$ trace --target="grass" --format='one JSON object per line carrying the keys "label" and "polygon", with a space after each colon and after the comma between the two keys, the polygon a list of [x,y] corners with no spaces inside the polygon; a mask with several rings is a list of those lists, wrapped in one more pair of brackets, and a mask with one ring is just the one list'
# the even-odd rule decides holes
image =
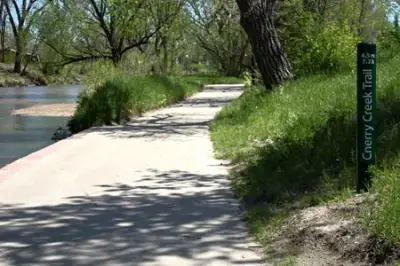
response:
{"label": "grass", "polygon": [[298,265],[295,258],[289,257],[287,258],[286,258],[275,263],[274,266],[294,266]]}
{"label": "grass", "polygon": [[16,74],[5,72],[0,72],[0,87],[23,86],[31,85],[28,83],[31,83],[27,79],[23,77],[18,74]]}
{"label": "grass", "polygon": [[365,223],[370,230],[391,244],[395,244],[400,245],[400,169],[400,156],[397,156],[392,162],[381,169],[374,169],[374,180],[372,188],[372,191],[376,193],[378,197],[378,205],[368,208],[364,218]]}
{"label": "grass", "polygon": [[[281,218],[297,208],[311,206],[334,200],[340,200],[351,196],[355,181],[356,99],[356,77],[353,72],[345,75],[329,76],[314,76],[291,82],[272,92],[265,92],[263,88],[248,88],[240,98],[223,109],[211,126],[211,134],[217,154],[222,158],[232,160],[237,166],[231,172],[233,188],[237,196],[245,202],[248,208],[248,219],[250,227],[259,240],[268,241],[268,232],[274,228]],[[378,164],[372,189],[380,198],[379,204],[371,207],[370,214],[367,219],[373,221],[369,227],[372,233],[396,243],[400,243],[400,167],[400,133],[400,80],[399,71],[400,57],[397,57],[378,67],[377,94],[378,101],[377,110],[377,152]]]}
{"label": "grass", "polygon": [[119,124],[129,120],[133,116],[138,116],[149,110],[162,107],[177,102],[194,93],[200,90],[201,84],[207,84],[240,82],[239,78],[229,77],[207,76],[137,76],[133,77],[122,73],[114,72],[109,79],[93,78],[91,79],[93,86],[88,86],[88,89],[83,91],[79,97],[77,109],[68,124],[70,130],[74,133],[78,132],[93,126]]}

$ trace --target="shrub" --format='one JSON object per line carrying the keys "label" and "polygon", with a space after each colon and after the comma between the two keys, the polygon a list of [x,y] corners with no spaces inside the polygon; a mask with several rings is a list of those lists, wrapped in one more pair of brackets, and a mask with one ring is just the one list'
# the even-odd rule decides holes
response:
{"label": "shrub", "polygon": [[333,17],[322,17],[316,11],[305,9],[303,1],[284,1],[280,18],[282,21],[282,36],[283,44],[295,71],[296,76],[300,77],[318,73],[333,73],[349,71],[355,67],[355,59],[356,46],[359,41],[357,34],[349,25],[347,15],[338,14]]}
{"label": "shrub", "polygon": [[310,72],[323,72],[327,71],[342,72],[355,69],[356,44],[361,40],[352,33],[349,24],[334,24],[332,23],[323,28],[310,42],[312,47],[309,53],[310,62],[306,65],[310,66]]}
{"label": "shrub", "polygon": [[[374,176],[373,181],[372,191],[376,196],[378,200],[374,205],[368,206],[369,213],[364,218],[369,229],[378,236],[392,243],[400,244],[400,170],[399,165],[400,161],[400,157],[396,156],[395,164],[391,164],[382,169],[373,169]],[[399,134],[399,128],[397,127],[397,134]]]}
{"label": "shrub", "polygon": [[114,78],[128,74],[124,69],[119,67],[115,67],[113,63],[108,60],[99,60],[86,65],[86,72],[84,80],[85,85],[87,90],[93,90],[97,87],[101,85],[105,82]]}

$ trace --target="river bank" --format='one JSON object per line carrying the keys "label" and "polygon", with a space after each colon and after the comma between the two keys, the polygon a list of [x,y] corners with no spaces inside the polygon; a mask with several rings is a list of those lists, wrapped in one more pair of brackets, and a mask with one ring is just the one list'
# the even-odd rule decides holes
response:
{"label": "river bank", "polygon": [[24,75],[18,74],[12,72],[13,66],[12,64],[8,64],[0,63],[0,87],[8,87],[25,86],[40,85],[67,84],[72,84],[74,85],[82,83],[83,75],[75,73],[68,75],[45,75],[40,71],[33,68],[29,68]]}

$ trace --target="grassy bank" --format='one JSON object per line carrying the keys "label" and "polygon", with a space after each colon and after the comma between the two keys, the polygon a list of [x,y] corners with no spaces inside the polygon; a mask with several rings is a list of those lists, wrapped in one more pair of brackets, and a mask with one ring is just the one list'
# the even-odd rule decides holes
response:
{"label": "grassy bank", "polygon": [[75,133],[93,126],[102,125],[110,125],[114,123],[120,124],[134,116],[140,115],[149,110],[162,107],[177,102],[194,93],[200,90],[201,84],[232,83],[237,83],[242,81],[237,78],[233,77],[207,76],[130,76],[117,74],[110,79],[103,81],[94,80],[95,85],[92,89],[90,86],[79,95],[78,106],[74,115],[68,125],[71,132]]}
{"label": "grassy bank", "polygon": [[[280,220],[296,209],[316,205],[333,200],[339,200],[350,196],[355,183],[356,95],[355,85],[356,81],[355,73],[345,75],[331,76],[315,76],[286,84],[281,89],[268,93],[264,92],[263,88],[249,88],[238,100],[224,108],[218,115],[211,128],[213,142],[219,156],[233,161],[237,166],[232,172],[232,182],[235,192],[248,206],[247,214],[251,228],[259,240],[267,241],[266,232],[279,225]],[[378,204],[370,207],[364,218],[371,233],[392,243],[400,243],[400,166],[400,131],[400,81],[399,70],[400,58],[398,57],[378,67],[378,99],[377,132],[378,138],[377,153],[378,163],[372,190],[379,198]]]}
{"label": "grassy bank", "polygon": [[35,85],[65,84],[75,84],[80,83],[83,76],[76,71],[70,71],[66,70],[63,72],[58,74],[46,75],[41,72],[37,66],[32,66],[27,69],[25,74],[23,75],[12,72],[13,68],[13,64],[8,64],[0,63],[0,87],[26,86]]}

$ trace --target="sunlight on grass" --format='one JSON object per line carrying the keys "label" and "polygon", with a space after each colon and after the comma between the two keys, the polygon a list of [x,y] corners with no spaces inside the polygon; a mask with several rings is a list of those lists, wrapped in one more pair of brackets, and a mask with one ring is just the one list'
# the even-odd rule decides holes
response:
{"label": "sunlight on grass", "polygon": [[[248,88],[240,98],[223,109],[211,126],[211,137],[219,157],[232,160],[238,166],[231,171],[232,186],[237,196],[247,204],[250,227],[262,243],[277,223],[274,219],[294,207],[305,207],[333,201],[341,201],[351,196],[355,185],[356,101],[356,78],[354,74],[331,76],[320,75],[287,83],[279,90],[266,93],[262,87]],[[377,97],[377,129],[378,143],[377,148],[378,168],[382,170],[376,174],[373,190],[382,199],[376,206],[372,206],[374,215],[369,217],[374,221],[374,225],[369,227],[372,232],[400,244],[400,197],[400,171],[398,167],[400,160],[399,152],[400,148],[400,78],[399,73],[400,57],[396,57],[389,62],[378,66]],[[273,213],[267,208],[254,212],[254,207],[266,204],[278,206],[278,212]]]}

